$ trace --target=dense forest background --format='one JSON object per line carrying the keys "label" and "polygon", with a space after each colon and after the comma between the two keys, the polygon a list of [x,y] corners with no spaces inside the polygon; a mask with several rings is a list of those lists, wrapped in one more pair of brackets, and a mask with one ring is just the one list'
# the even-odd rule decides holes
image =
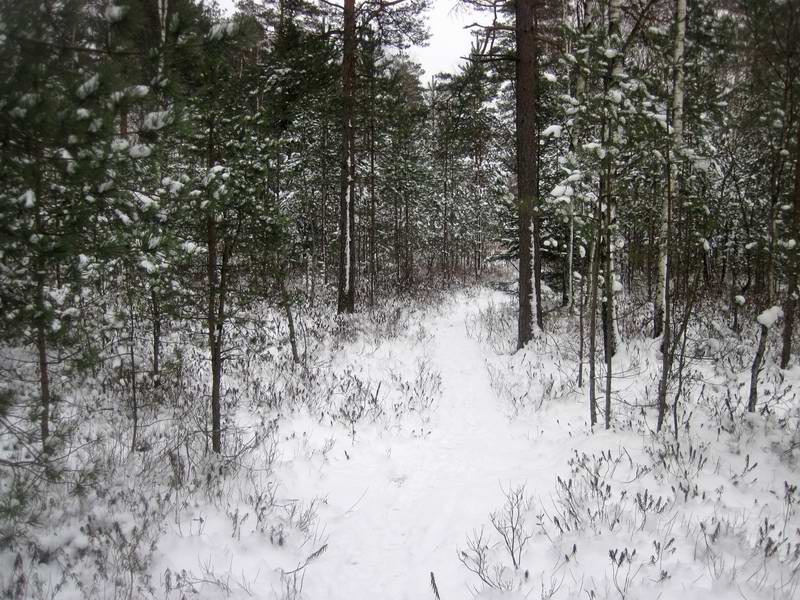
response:
{"label": "dense forest background", "polygon": [[[737,348],[735,395],[720,396],[718,408],[734,425],[771,412],[780,387],[796,366],[800,219],[800,3],[783,0],[462,0],[481,16],[473,26],[474,41],[458,71],[427,77],[406,51],[426,41],[425,0],[239,0],[232,15],[197,0],[0,0],[0,516],[11,576],[0,576],[7,598],[27,597],[34,588],[30,565],[51,560],[33,533],[59,496],[77,497],[135,470],[181,486],[195,466],[198,490],[222,486],[229,471],[274,436],[279,420],[315,383],[309,364],[329,339],[351,340],[365,323],[388,336],[409,303],[435,304],[449,291],[488,282],[514,295],[512,352],[557,336],[570,340],[573,365],[563,374],[580,396],[589,425],[613,429],[619,403],[630,404],[613,379],[625,379],[633,341],[652,337],[656,350],[647,402],[638,406],[656,432],[678,440],[691,421],[685,398],[692,360],[712,356],[722,370],[721,348]],[[342,385],[358,387],[363,406],[334,410],[354,431],[380,395],[356,378]],[[254,373],[301,372],[292,388]],[[138,598],[152,583],[115,583]],[[126,562],[127,573],[144,571]]]}

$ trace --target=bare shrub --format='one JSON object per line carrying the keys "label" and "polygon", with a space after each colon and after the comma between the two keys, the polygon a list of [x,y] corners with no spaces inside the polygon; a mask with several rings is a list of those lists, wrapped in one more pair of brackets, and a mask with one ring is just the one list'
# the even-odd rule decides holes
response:
{"label": "bare shrub", "polygon": [[511,302],[498,304],[491,300],[484,306],[479,307],[477,313],[468,317],[465,323],[466,330],[469,337],[487,345],[497,354],[507,354],[513,352],[516,348],[516,309]]}
{"label": "bare shrub", "polygon": [[407,380],[397,373],[391,373],[391,379],[400,395],[399,399],[394,404],[395,417],[400,417],[407,411],[418,414],[426,422],[429,414],[442,394],[442,378],[440,372],[431,366],[430,362],[420,359],[416,363],[413,379]]}
{"label": "bare shrub", "polygon": [[334,417],[349,428],[351,437],[354,441],[356,432],[356,426],[364,417],[374,421],[384,414],[384,408],[380,401],[381,381],[375,386],[370,382],[362,378],[351,369],[347,369],[338,379],[334,392],[340,398]]}
{"label": "bare shrub", "polygon": [[[525,548],[532,535],[526,520],[531,510],[531,501],[526,492],[525,485],[504,490],[505,502],[502,508],[490,515],[491,524],[499,539],[495,541],[482,529],[468,537],[466,548],[459,551],[458,556],[462,564],[479,578],[484,586],[493,589],[510,591],[519,588],[529,577],[528,570],[520,571]],[[511,563],[511,569],[505,565],[508,559]]]}

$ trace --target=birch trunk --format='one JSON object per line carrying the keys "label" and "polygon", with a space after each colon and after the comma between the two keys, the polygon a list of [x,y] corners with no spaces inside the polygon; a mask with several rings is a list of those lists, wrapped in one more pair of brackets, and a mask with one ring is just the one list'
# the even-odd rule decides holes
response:
{"label": "birch trunk", "polygon": [[[673,129],[672,152],[677,157],[682,150],[683,142],[684,69],[684,53],[687,5],[685,0],[676,0],[676,29],[673,59],[674,77],[672,125]],[[666,300],[666,281],[669,276],[668,243],[668,220],[670,216],[670,194],[666,194],[662,201],[662,205],[659,244],[658,279],[655,304],[653,338],[660,337],[664,331],[665,315],[668,308]],[[677,168],[673,167],[670,171],[670,188],[674,196],[677,187]]]}

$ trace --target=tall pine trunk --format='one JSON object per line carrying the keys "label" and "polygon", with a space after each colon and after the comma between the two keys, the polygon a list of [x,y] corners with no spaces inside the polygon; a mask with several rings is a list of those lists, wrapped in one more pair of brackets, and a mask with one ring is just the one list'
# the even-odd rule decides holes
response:
{"label": "tall pine trunk", "polygon": [[611,191],[611,168],[609,163],[604,181],[605,193],[605,280],[604,284],[605,298],[604,308],[605,324],[604,332],[605,346],[606,385],[605,390],[605,428],[610,430],[611,416],[612,363],[616,348],[616,323],[614,305],[614,275],[613,262],[612,223],[613,213]]}
{"label": "tall pine trunk", "polygon": [[800,126],[798,126],[795,165],[794,198],[793,214],[791,226],[791,238],[794,242],[794,246],[790,250],[788,268],[789,272],[787,293],[784,308],[784,324],[780,367],[784,369],[788,367],[792,350],[792,340],[794,328],[794,322],[799,292],[798,285],[798,260],[800,260],[800,249],[798,245],[800,241]]}
{"label": "tall pine trunk", "polygon": [[162,319],[159,296],[155,284],[151,285],[151,292],[150,296],[152,312],[152,350],[153,354],[152,365],[152,378],[154,387],[158,387],[160,383],[161,343]]}
{"label": "tall pine trunk", "polygon": [[[370,193],[369,232],[368,238],[369,244],[369,296],[370,306],[374,306],[375,298],[375,290],[377,283],[377,262],[376,239],[376,206],[375,183],[375,114],[374,103],[375,99],[374,80],[374,75],[371,71],[370,84],[370,96],[371,102],[369,128],[369,149],[370,155],[369,192]],[[371,65],[371,69],[374,69],[374,65]]]}
{"label": "tall pine trunk", "polygon": [[208,296],[207,301],[207,331],[211,362],[212,387],[211,393],[212,439],[212,450],[216,453],[221,453],[221,388],[222,366],[220,343],[218,335],[219,325],[217,321],[218,286],[217,282],[218,248],[216,220],[214,214],[209,214],[206,221],[208,252],[207,259]]}
{"label": "tall pine trunk", "polygon": [[541,295],[537,202],[536,198],[538,142],[536,119],[538,98],[538,50],[536,16],[535,12],[538,5],[537,0],[517,0],[516,5],[516,155],[517,173],[519,253],[519,283],[518,348],[522,348],[532,339],[534,318],[537,326],[542,327]]}
{"label": "tall pine trunk", "polygon": [[322,151],[321,172],[322,176],[321,213],[320,240],[322,266],[323,274],[323,283],[327,288],[329,273],[329,263],[327,231],[327,215],[328,193],[328,168],[327,151],[328,129],[328,121],[326,117],[323,117],[322,134]]}
{"label": "tall pine trunk", "polygon": [[343,106],[342,115],[343,140],[341,162],[341,185],[339,231],[338,313],[353,313],[355,309],[355,285],[356,263],[354,203],[355,191],[355,153],[354,130],[352,122],[354,115],[354,101],[356,30],[355,0],[344,0],[344,28],[342,74]]}
{"label": "tall pine trunk", "polygon": [[[211,403],[212,429],[211,433],[213,453],[221,453],[221,382],[223,373],[221,339],[223,330],[221,319],[223,315],[224,289],[225,282],[218,279],[218,258],[219,245],[217,223],[214,208],[210,206],[206,218],[207,260],[207,292],[206,313],[208,343],[211,360],[211,370],[212,380],[210,405]],[[207,170],[212,169],[214,161],[214,125],[213,121],[209,123],[207,157]],[[223,274],[225,265],[225,252],[223,252]]]}
{"label": "tall pine trunk", "polygon": [[762,367],[763,361],[766,351],[766,345],[769,332],[769,328],[760,323],[759,327],[760,335],[756,354],[751,367],[751,377],[747,410],[752,413],[756,411],[758,396],[758,380]]}
{"label": "tall pine trunk", "polygon": [[295,324],[291,306],[291,299],[286,284],[286,275],[282,272],[278,272],[278,281],[281,303],[286,314],[288,329],[290,346],[292,354],[293,362],[296,364],[300,362],[300,358],[297,344]]}
{"label": "tall pine trunk", "polygon": [[594,212],[595,212],[593,239],[590,251],[590,267],[591,271],[590,286],[590,300],[589,315],[590,319],[588,336],[589,340],[589,386],[590,417],[592,426],[597,424],[596,373],[596,351],[598,288],[599,271],[600,219],[599,202]]}
{"label": "tall pine trunk", "polygon": [[[48,454],[48,440],[50,433],[50,422],[51,402],[48,351],[46,328],[46,298],[45,294],[46,262],[42,249],[38,249],[34,265],[35,269],[34,278],[36,285],[36,308],[37,312],[36,325],[36,345],[39,376],[40,408],[40,414],[39,418],[42,448],[44,457]],[[34,230],[37,236],[42,236],[44,230],[42,218],[42,194],[41,175],[37,169],[34,188],[35,204]]]}

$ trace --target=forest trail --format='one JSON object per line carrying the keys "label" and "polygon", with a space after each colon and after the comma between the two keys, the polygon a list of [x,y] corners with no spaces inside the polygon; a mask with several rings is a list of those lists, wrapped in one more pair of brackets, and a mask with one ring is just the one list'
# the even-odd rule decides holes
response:
{"label": "forest trail", "polygon": [[483,303],[501,300],[498,292],[485,292],[474,298],[460,298],[443,316],[434,317],[426,328],[434,335],[430,343],[425,345],[423,358],[442,374],[442,397],[428,427],[428,436],[405,438],[386,432],[374,439],[358,441],[348,451],[349,458],[339,451],[322,470],[318,493],[328,497],[319,514],[326,527],[328,551],[311,566],[304,586],[309,598],[340,600],[367,598],[394,600],[433,598],[430,573],[434,573],[441,598],[448,600],[472,597],[466,582],[478,582],[458,560],[457,550],[466,546],[467,535],[489,521],[489,513],[503,505],[502,489],[546,477],[548,482],[555,461],[564,456],[563,444],[536,445],[533,425],[520,418],[510,422],[507,405],[493,392],[484,360],[489,350],[467,335],[465,321]]}

